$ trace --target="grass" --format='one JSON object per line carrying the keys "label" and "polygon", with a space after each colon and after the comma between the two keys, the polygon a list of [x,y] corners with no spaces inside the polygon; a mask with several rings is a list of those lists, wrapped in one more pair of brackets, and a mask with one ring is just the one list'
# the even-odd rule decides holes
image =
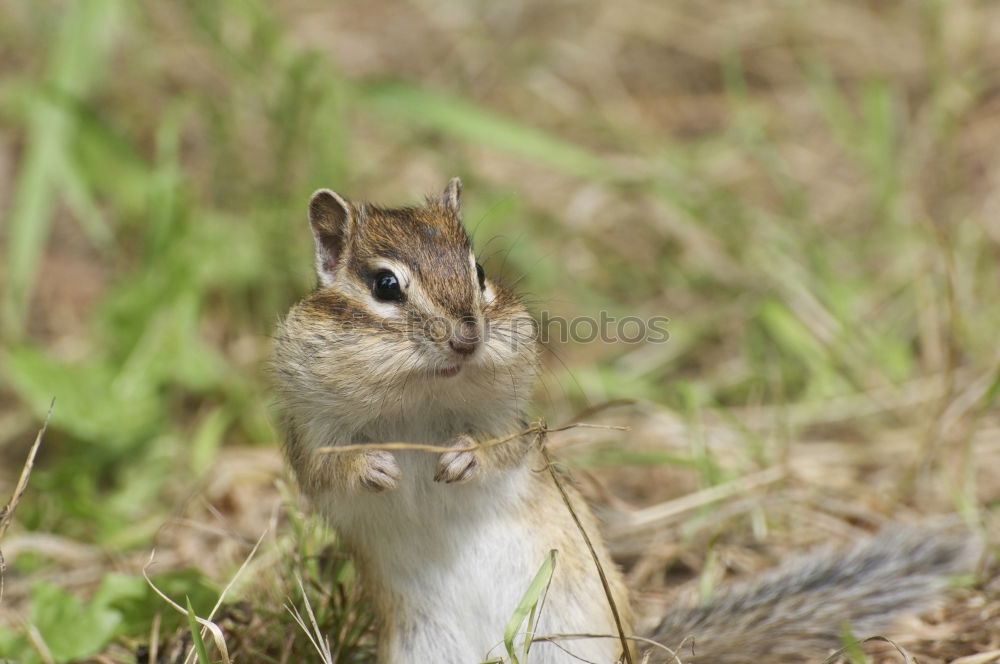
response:
{"label": "grass", "polygon": [[[552,344],[534,412],[557,424],[590,407],[621,399],[634,403],[593,413],[587,421],[630,425],[630,433],[576,430],[552,437],[562,460],[578,466],[582,487],[610,513],[664,503],[678,510],[651,532],[617,532],[613,546],[642,607],[655,611],[667,586],[715,584],[723,575],[753,572],[808,542],[854,536],[883,522],[957,511],[995,537],[1000,501],[998,199],[997,104],[1000,9],[972,2],[715,4],[630,0],[623,4],[371,2],[363,8],[315,3],[126,3],[116,0],[37,3],[14,0],[0,19],[0,297],[0,497],[8,494],[53,396],[58,400],[31,482],[1,546],[7,566],[0,616],[0,656],[23,661],[72,661],[103,653],[106,662],[132,661],[157,624],[160,653],[191,646],[185,617],[166,606],[142,581],[141,568],[155,546],[157,585],[204,617],[269,523],[273,527],[220,621],[233,659],[267,662],[314,660],[317,652],[284,605],[307,617],[306,600],[336,662],[372,661],[371,615],[349,563],[302,508],[283,478],[265,373],[273,322],[313,283],[304,202],[319,185],[382,202],[412,202],[459,174],[465,183],[466,217],[488,271],[515,282],[535,311],[559,315],[668,316],[670,339],[666,344]],[[949,661],[998,645],[973,618],[975,602],[996,606],[988,585],[947,605],[955,636],[906,642],[930,661]],[[777,465],[784,479],[738,493],[724,489]]]}

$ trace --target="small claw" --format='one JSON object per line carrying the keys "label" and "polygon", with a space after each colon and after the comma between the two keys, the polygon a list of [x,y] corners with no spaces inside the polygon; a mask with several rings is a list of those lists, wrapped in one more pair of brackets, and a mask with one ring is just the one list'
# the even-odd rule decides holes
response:
{"label": "small claw", "polygon": [[384,450],[371,450],[364,452],[363,465],[360,481],[365,488],[376,493],[396,488],[401,477],[399,466],[391,452]]}
{"label": "small claw", "polygon": [[[450,484],[467,482],[475,476],[479,468],[479,463],[474,450],[444,452],[440,455],[436,473],[434,477],[434,482],[442,482]],[[476,443],[471,437],[463,435],[453,440],[449,446],[455,448],[465,448]]]}

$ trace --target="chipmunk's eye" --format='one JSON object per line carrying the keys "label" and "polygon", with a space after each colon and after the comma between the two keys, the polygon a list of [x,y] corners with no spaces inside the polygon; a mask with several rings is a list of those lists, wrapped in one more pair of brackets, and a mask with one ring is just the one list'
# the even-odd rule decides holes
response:
{"label": "chipmunk's eye", "polygon": [[476,265],[476,269],[479,285],[481,290],[485,290],[485,273],[484,269],[481,264],[477,263]]}
{"label": "chipmunk's eye", "polygon": [[398,301],[403,299],[403,293],[398,280],[395,274],[388,270],[381,270],[375,274],[372,284],[372,294],[376,299],[384,301]]}

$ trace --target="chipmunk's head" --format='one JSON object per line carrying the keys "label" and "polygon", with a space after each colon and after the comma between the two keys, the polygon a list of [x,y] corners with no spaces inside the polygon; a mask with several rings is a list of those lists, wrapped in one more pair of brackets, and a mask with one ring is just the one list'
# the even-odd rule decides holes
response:
{"label": "chipmunk's head", "polygon": [[533,372],[535,324],[517,298],[489,277],[477,261],[460,216],[460,181],[455,177],[439,197],[429,198],[424,206],[389,209],[363,203],[355,204],[327,188],[316,191],[309,203],[309,219],[315,243],[315,264],[320,286],[298,306],[294,322],[315,332],[311,340],[324,339],[337,350],[335,361],[365,369],[373,381],[405,381],[419,373],[447,391],[445,384],[463,385]]}

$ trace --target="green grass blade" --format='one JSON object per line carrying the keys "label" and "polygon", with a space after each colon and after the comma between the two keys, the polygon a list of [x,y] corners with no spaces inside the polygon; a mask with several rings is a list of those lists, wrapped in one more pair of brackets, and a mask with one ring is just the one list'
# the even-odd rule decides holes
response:
{"label": "green grass blade", "polygon": [[[68,5],[57,36],[50,42],[55,45],[50,64],[50,85],[55,95],[38,94],[32,104],[26,154],[20,176],[16,184],[7,230],[7,288],[3,304],[3,334],[16,339],[23,330],[28,303],[50,226],[61,175],[72,168],[67,162],[68,146],[75,122],[70,101],[82,95],[101,69],[118,0],[81,0]],[[82,201],[82,192],[75,192],[75,198]]]}
{"label": "green grass blade", "polygon": [[524,664],[527,664],[527,656],[533,636],[537,611],[551,580],[555,564],[556,550],[551,550],[546,557],[521,599],[505,628],[504,637],[504,644],[512,664],[521,664],[522,660],[518,659],[514,646],[514,640],[522,624],[525,624],[525,640],[522,653]]}
{"label": "green grass blade", "polygon": [[206,647],[201,635],[200,628],[196,614],[191,603],[190,598],[186,597],[187,617],[188,625],[191,633],[199,664],[210,664]]}
{"label": "green grass blade", "polygon": [[431,128],[458,139],[502,150],[543,163],[570,174],[588,178],[607,179],[612,177],[613,171],[599,156],[575,144],[506,117],[467,100],[396,81],[383,81],[361,87],[362,97],[383,111]]}
{"label": "green grass blade", "polygon": [[869,660],[866,656],[862,647],[862,644],[852,632],[849,625],[846,624],[842,626],[841,637],[844,644],[843,648],[843,652],[852,664],[869,664]]}

